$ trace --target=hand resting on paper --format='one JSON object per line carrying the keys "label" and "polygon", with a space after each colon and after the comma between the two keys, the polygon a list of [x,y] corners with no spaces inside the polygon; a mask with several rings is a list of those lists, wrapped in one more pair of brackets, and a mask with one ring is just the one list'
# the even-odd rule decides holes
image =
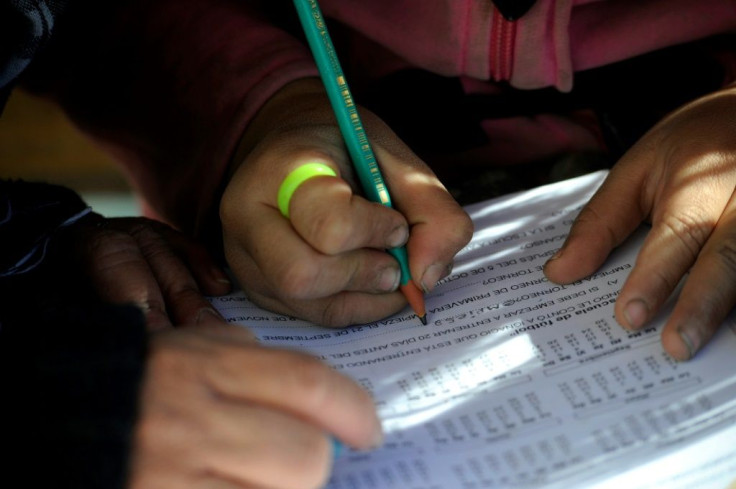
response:
{"label": "hand resting on paper", "polygon": [[[454,255],[471,239],[472,222],[427,166],[408,149],[389,128],[368,111],[360,112],[386,182],[391,190],[394,210],[359,197],[350,161],[324,89],[319,79],[303,79],[287,85],[263,107],[244,135],[235,167],[221,202],[220,213],[227,261],[250,298],[263,307],[328,326],[341,326],[375,320],[399,311],[407,303],[398,291],[399,265],[384,249],[406,244],[413,278],[420,288],[431,290],[439,279],[449,273]],[[290,171],[306,162],[320,162],[332,167],[340,178],[325,176],[310,179],[297,188],[290,202],[290,219],[283,218],[277,206],[277,195],[280,184]]]}
{"label": "hand resting on paper", "polygon": [[579,214],[559,255],[548,262],[544,272],[554,282],[567,283],[592,274],[603,262],[609,253],[645,220],[651,222],[651,229],[639,254],[635,265],[616,302],[615,312],[618,322],[625,328],[635,330],[642,328],[654,317],[680,281],[688,275],[676,304],[661,334],[664,349],[677,360],[688,360],[709,341],[736,302],[736,88],[729,88],[699,99],[675,111],[655,126],[621,158],[597,193]]}
{"label": "hand resting on paper", "polygon": [[104,301],[118,304],[127,303],[135,304],[145,312],[148,330],[155,330],[185,323],[195,323],[201,320],[220,317],[204,295],[221,295],[229,292],[231,286],[224,272],[217,266],[204,247],[190,238],[162,223],[144,218],[103,218],[97,214],[78,222],[67,231],[63,245],[72,251],[74,259],[82,265],[97,295]]}
{"label": "hand resting on paper", "polygon": [[135,432],[128,488],[135,489],[214,487],[221,488],[267,487],[275,489],[309,489],[323,486],[329,475],[333,458],[331,436],[359,449],[373,448],[382,442],[381,428],[370,395],[352,381],[314,358],[305,354],[259,346],[245,328],[218,324],[213,327],[191,327],[164,330],[152,334],[140,402],[139,418]]}

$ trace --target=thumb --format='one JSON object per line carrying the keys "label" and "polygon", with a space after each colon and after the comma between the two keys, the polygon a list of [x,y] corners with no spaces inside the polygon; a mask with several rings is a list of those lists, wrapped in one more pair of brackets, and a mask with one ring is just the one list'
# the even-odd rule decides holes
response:
{"label": "thumb", "polygon": [[428,166],[404,145],[401,143],[394,146],[391,151],[383,147],[376,148],[376,152],[391,192],[394,207],[404,215],[411,229],[407,246],[412,276],[417,286],[427,292],[433,289],[438,281],[451,271],[454,257],[471,239],[473,232],[473,223],[468,215],[451,195]]}

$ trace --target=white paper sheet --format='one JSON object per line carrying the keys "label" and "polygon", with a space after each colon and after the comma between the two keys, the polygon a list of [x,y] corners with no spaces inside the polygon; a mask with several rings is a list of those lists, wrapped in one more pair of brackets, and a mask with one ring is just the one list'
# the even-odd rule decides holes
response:
{"label": "white paper sheet", "polygon": [[249,326],[263,343],[309,351],[356,380],[372,393],[387,436],[383,448],[367,453],[349,451],[336,461],[329,489],[466,489],[540,487],[714,488],[725,489],[736,477],[736,337],[731,319],[707,347],[690,362],[676,363],[663,351],[659,339],[660,319],[643,331],[629,335],[613,318],[613,303],[632,265],[646,229],[641,229],[592,276],[567,287],[550,283],[544,277],[541,266],[561,246],[572,220],[606,175],[598,173],[467,207],[477,229],[473,240],[457,257],[454,271],[427,298],[428,325],[423,327],[409,309],[384,320],[340,330],[325,329],[259,309],[239,293],[211,300],[229,321]]}

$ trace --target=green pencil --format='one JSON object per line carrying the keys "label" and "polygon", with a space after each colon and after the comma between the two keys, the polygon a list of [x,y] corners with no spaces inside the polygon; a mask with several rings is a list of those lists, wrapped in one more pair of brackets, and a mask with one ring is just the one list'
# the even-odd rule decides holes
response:
{"label": "green pencil", "polygon": [[[373,201],[392,208],[390,195],[382,176],[369,141],[366,135],[346,80],[342,70],[320,9],[316,0],[294,0],[294,4],[311,50],[314,57],[339,127],[365,195]],[[413,282],[409,269],[408,256],[404,246],[387,250],[399,262],[401,273],[400,288],[422,323],[426,325],[426,315],[423,294]]]}

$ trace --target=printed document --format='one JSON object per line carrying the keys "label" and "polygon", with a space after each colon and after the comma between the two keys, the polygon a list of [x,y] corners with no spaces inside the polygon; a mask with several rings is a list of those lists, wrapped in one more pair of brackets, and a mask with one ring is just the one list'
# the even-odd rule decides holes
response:
{"label": "printed document", "polygon": [[426,296],[428,325],[423,326],[409,308],[381,321],[339,329],[328,329],[257,308],[240,292],[210,300],[229,321],[249,327],[264,344],[309,351],[359,383],[373,395],[386,435],[384,446],[372,452],[347,451],[336,461],[328,489],[635,488],[729,488],[736,480],[736,327],[730,318],[711,342],[689,362],[676,363],[662,350],[659,333],[674,300],[649,328],[633,334],[622,329],[613,318],[613,306],[648,229],[643,227],[616,251],[595,274],[568,286],[548,282],[542,271],[544,263],[560,248],[574,218],[606,176],[604,171],[466,207],[477,229],[473,239],[457,256],[454,271]]}

